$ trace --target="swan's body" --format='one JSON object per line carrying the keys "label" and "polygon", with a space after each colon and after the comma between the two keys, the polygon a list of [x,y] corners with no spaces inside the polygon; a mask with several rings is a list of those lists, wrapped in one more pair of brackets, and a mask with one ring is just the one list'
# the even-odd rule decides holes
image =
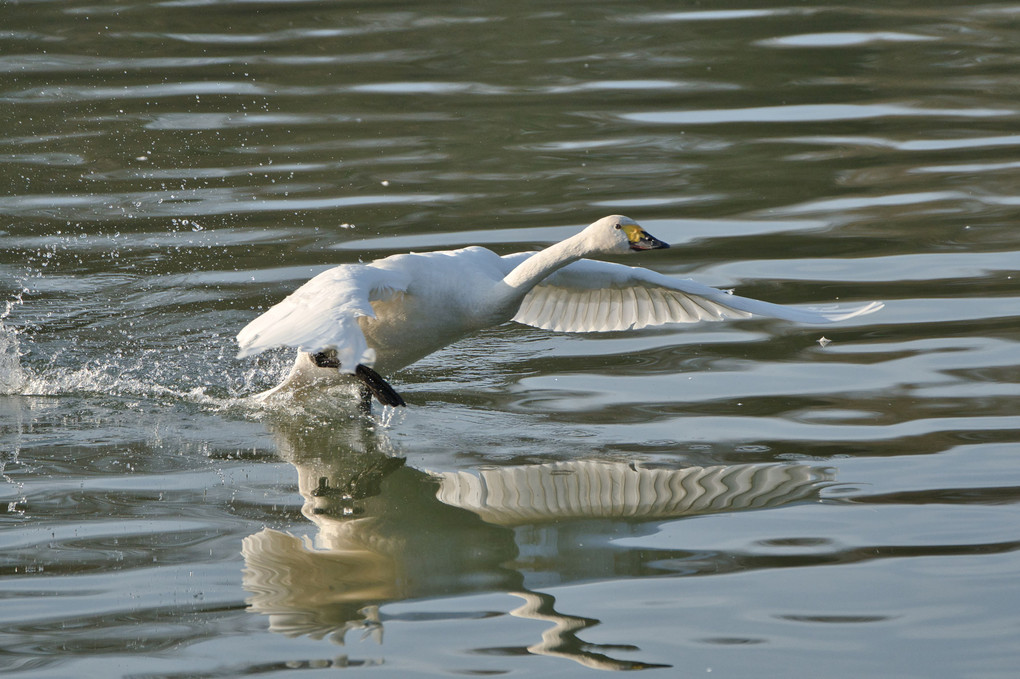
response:
{"label": "swan's body", "polygon": [[809,323],[827,323],[875,311],[883,306],[880,302],[839,310],[797,309],[736,296],[689,280],[679,280],[645,269],[584,259],[586,255],[620,253],[669,247],[648,234],[631,219],[616,215],[601,219],[574,236],[541,251],[501,256],[478,246],[455,250],[395,255],[366,264],[344,264],[317,275],[245,327],[237,336],[241,358],[278,346],[291,346],[300,352],[287,379],[261,397],[345,374],[355,374],[364,382],[375,378],[392,392],[393,402],[372,389],[378,399],[392,405],[403,405],[401,399],[369,366],[387,374],[479,330],[512,320],[544,329],[573,332],[597,332],[632,329],[668,323],[763,315]]}

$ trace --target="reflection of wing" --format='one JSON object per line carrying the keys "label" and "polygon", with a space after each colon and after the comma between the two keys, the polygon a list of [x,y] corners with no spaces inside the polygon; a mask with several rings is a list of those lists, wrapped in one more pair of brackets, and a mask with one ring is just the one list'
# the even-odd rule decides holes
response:
{"label": "reflection of wing", "polygon": [[[315,543],[267,528],[243,539],[244,586],[250,593],[250,609],[269,616],[271,631],[291,635],[326,636],[342,641],[347,630],[360,629],[381,634],[381,621],[365,608],[390,602],[478,592],[507,592],[523,597],[526,603],[511,614],[554,623],[527,651],[570,658],[588,666],[609,669],[635,669],[650,665],[608,657],[614,647],[585,644],[576,635],[596,622],[557,611],[551,596],[522,589],[524,563],[517,525],[542,525],[543,546],[528,545],[529,552],[562,583],[645,572],[642,565],[675,555],[675,550],[636,549],[634,559],[621,557],[620,546],[606,547],[605,535],[634,535],[636,522],[716,512],[772,507],[812,497],[831,476],[825,469],[796,464],[693,467],[682,469],[649,469],[609,461],[576,461],[487,469],[476,472],[427,473],[381,457],[366,470],[364,457],[353,468],[341,456],[296,462],[305,515],[319,527]],[[704,566],[715,573],[729,558],[725,554]],[[376,471],[383,476],[377,484],[369,479]]]}
{"label": "reflection of wing", "polygon": [[[601,332],[643,328],[648,326],[760,315],[805,323],[829,323],[876,311],[884,305],[878,302],[841,308],[795,308],[732,295],[688,279],[677,279],[646,269],[592,260],[580,260],[552,274],[526,296],[513,320],[524,324],[555,331],[576,332]],[[530,252],[503,257],[514,265]]]}
{"label": "reflection of wing", "polygon": [[677,470],[633,468],[630,464],[602,461],[571,461],[546,464],[484,469],[476,475],[468,472],[447,472],[439,475],[441,484],[436,496],[444,503],[470,510],[487,522],[507,526],[558,521],[574,518],[608,518],[646,520],[715,512],[776,506],[805,498],[817,490],[819,483],[832,479],[828,474],[817,468],[800,465],[750,465],[695,467]]}
{"label": "reflection of wing", "polygon": [[405,274],[368,265],[349,264],[336,267],[320,273],[246,326],[236,337],[240,347],[238,359],[276,347],[287,346],[312,353],[328,349],[336,349],[342,372],[353,373],[358,364],[374,364],[374,351],[369,349],[357,320],[361,316],[375,317],[371,301],[388,298],[397,292],[406,290],[409,281]]}

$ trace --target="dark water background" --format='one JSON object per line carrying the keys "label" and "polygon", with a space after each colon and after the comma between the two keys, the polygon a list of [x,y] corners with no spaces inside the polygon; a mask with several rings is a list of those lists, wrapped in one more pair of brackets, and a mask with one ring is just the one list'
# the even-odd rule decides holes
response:
{"label": "dark water background", "polygon": [[[577,676],[636,668],[655,676],[1014,677],[1020,657],[1020,434],[1017,270],[1020,266],[1020,4],[967,2],[499,2],[96,2],[0,3],[0,672],[12,677],[222,677],[371,672],[373,676],[465,675]],[[237,362],[232,337],[249,319],[325,266],[409,251],[482,244],[504,253],[550,244],[608,213],[626,213],[675,246],[637,263],[770,301],[797,304],[885,300],[884,311],[825,329],[762,319],[591,336],[563,335],[512,325],[481,333],[392,376],[412,407],[365,421],[342,393],[268,410],[246,398],[287,370],[287,352]]]}

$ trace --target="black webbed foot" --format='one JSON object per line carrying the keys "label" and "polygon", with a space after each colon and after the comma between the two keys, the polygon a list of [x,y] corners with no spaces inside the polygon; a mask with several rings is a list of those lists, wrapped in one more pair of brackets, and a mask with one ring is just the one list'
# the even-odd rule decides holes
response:
{"label": "black webbed foot", "polygon": [[360,364],[356,367],[355,375],[363,383],[362,394],[362,403],[365,403],[365,389],[382,404],[394,407],[407,405],[403,399],[387,381],[369,367]]}

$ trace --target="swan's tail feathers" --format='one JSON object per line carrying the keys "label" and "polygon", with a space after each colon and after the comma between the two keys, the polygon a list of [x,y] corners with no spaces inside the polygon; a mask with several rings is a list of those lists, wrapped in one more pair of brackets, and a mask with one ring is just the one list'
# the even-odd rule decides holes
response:
{"label": "swan's tail feathers", "polygon": [[398,392],[382,377],[375,371],[371,368],[361,364],[358,364],[355,370],[355,375],[368,390],[381,404],[393,407],[406,406],[405,402]]}

